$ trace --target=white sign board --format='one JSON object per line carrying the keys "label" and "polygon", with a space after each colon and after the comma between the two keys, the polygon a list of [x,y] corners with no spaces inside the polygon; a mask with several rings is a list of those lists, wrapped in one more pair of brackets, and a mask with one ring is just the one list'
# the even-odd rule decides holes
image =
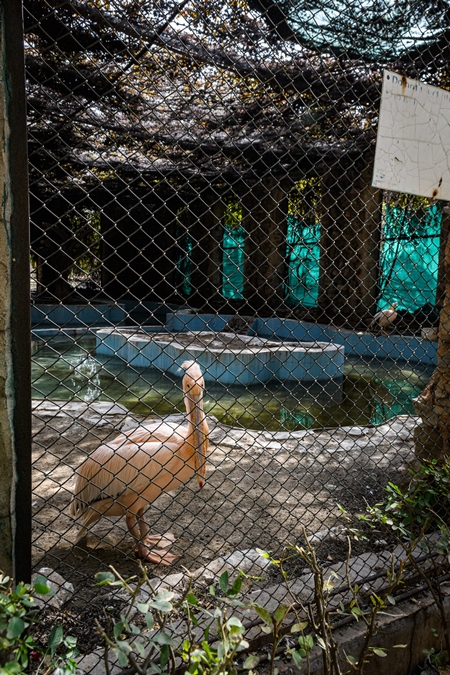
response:
{"label": "white sign board", "polygon": [[400,75],[389,71],[384,71],[373,179],[372,185],[378,188],[414,194],[435,199],[450,200],[450,92]]}

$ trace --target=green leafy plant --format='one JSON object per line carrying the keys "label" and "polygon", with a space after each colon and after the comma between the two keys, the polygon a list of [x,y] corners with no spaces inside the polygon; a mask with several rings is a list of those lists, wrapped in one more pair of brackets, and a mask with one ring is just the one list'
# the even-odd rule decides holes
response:
{"label": "green leafy plant", "polygon": [[64,637],[62,627],[54,626],[50,634],[47,647],[43,648],[35,642],[32,632],[32,626],[38,622],[38,608],[33,595],[48,595],[52,592],[44,577],[38,577],[33,585],[21,583],[15,585],[10,577],[0,573],[0,675],[17,675],[28,672],[33,664],[33,670],[44,674],[53,673],[57,675],[73,675],[76,671],[76,663],[74,659],[78,653],[76,649],[76,640],[71,637]]}
{"label": "green leafy plant", "polygon": [[[232,616],[228,618],[226,612],[222,608],[217,608],[212,612],[205,613],[215,622],[217,640],[214,647],[208,642],[209,630],[205,628],[202,641],[198,646],[190,639],[185,640],[180,651],[181,657],[186,664],[186,671],[194,675],[215,675],[219,673],[229,673],[233,675],[237,674],[236,660],[239,653],[250,646],[244,638],[245,629],[239,618]],[[249,669],[256,665],[254,658],[248,657],[244,663],[244,669]]]}
{"label": "green leafy plant", "polygon": [[[303,529],[305,546],[291,546],[280,560],[272,558],[265,550],[258,552],[279,569],[293,603],[281,603],[271,612],[263,605],[250,601],[244,602],[240,599],[245,576],[242,572],[236,579],[231,579],[227,570],[221,574],[217,587],[213,585],[199,594],[194,593],[191,582],[180,598],[176,599],[173,591],[153,589],[143,566],[139,578],[124,579],[114,568],[97,576],[97,584],[120,587],[129,593],[130,602],[118,621],[111,624],[107,630],[96,624],[105,643],[105,673],[110,673],[109,652],[113,652],[121,667],[131,667],[136,674],[154,673],[174,675],[178,663],[183,662],[185,672],[195,675],[217,675],[221,673],[235,675],[243,670],[251,671],[259,665],[262,655],[249,653],[251,646],[245,638],[245,627],[237,613],[251,608],[259,617],[261,628],[271,646],[268,673],[276,674],[276,661],[282,653],[291,658],[297,668],[306,667],[309,673],[311,652],[316,647],[322,653],[324,675],[341,675],[343,658],[354,673],[362,674],[369,657],[386,657],[386,649],[372,644],[372,639],[376,632],[378,615],[395,602],[392,592],[402,581],[404,563],[386,570],[387,583],[383,593],[366,592],[350,580],[349,563],[351,551],[350,541],[344,582],[347,590],[345,600],[332,600],[337,576],[332,572],[327,574],[318,561],[315,550]],[[310,568],[313,578],[311,601],[306,604],[295,593],[285,569],[285,559],[298,556]],[[343,653],[335,636],[335,625],[344,618],[350,618],[364,625],[363,644],[357,655]],[[184,628],[184,639],[173,634],[168,624],[173,621]],[[138,601],[145,586],[148,599],[144,602]]]}
{"label": "green leafy plant", "polygon": [[[130,601],[125,612],[121,614],[119,621],[106,630],[97,623],[98,630],[105,643],[105,672],[110,673],[109,652],[113,653],[122,667],[130,666],[138,675],[148,672],[171,673],[175,671],[177,656],[185,663],[186,672],[196,675],[212,675],[225,672],[232,674],[238,672],[234,666],[238,653],[250,646],[244,639],[244,626],[236,616],[227,616],[231,607],[244,606],[237,598],[244,578],[239,577],[231,583],[227,571],[220,576],[218,589],[211,585],[208,597],[202,604],[193,592],[191,583],[182,597],[176,600],[174,592],[166,590],[154,591],[149,581],[145,568],[140,564],[140,576],[133,585],[135,578],[125,579],[113,568],[96,576],[97,584],[120,587],[128,592]],[[179,645],[168,629],[168,621],[181,615],[186,622],[187,638]],[[144,587],[147,591],[149,600],[144,603],[138,601],[140,592]],[[249,669],[254,660],[248,657],[243,667]],[[216,606],[208,610],[204,605],[211,605],[212,600]],[[214,634],[214,647],[210,642]]]}
{"label": "green leafy plant", "polygon": [[[440,567],[439,559],[445,558],[450,562],[450,459],[445,457],[440,461],[424,461],[417,471],[410,471],[412,477],[408,486],[403,489],[390,482],[385,489],[386,495],[385,500],[367,509],[367,514],[359,517],[371,527],[393,536],[403,548],[407,564],[421,579],[423,584],[427,587],[440,613],[442,628],[441,642],[443,647],[438,653],[447,663],[450,652],[450,630],[444,604],[444,599],[439,581]],[[431,655],[424,649],[425,654]]]}
{"label": "green leafy plant", "polygon": [[[294,599],[293,604],[287,609],[283,619],[293,610],[298,620],[291,628],[291,633],[299,633],[297,646],[288,648],[285,653],[292,658],[296,666],[301,669],[306,661],[307,672],[310,673],[310,659],[312,648],[317,647],[321,650],[323,675],[342,675],[342,656],[353,672],[362,674],[368,659],[373,656],[386,657],[386,651],[383,647],[373,646],[371,642],[377,631],[377,616],[395,602],[392,592],[402,581],[405,564],[404,560],[396,569],[392,561],[390,569],[386,570],[387,584],[382,595],[372,592],[363,591],[357,583],[353,583],[350,577],[351,542],[348,538],[348,551],[346,563],[345,584],[337,584],[337,575],[332,571],[327,574],[317,559],[315,548],[309,541],[304,526],[302,532],[305,544],[290,546],[280,560],[273,559],[265,552],[259,552],[278,567],[285,582],[290,597]],[[284,568],[285,561],[293,556],[300,558],[311,571],[313,580],[311,599],[308,603],[304,603],[301,596],[297,596]],[[364,626],[363,644],[358,654],[354,655],[341,651],[335,633],[336,623],[350,617]],[[338,590],[340,594],[345,592],[345,598],[339,602],[333,599],[333,593]],[[281,624],[277,629],[273,629],[275,643],[281,636]],[[265,617],[260,614],[269,625],[269,616]],[[281,607],[276,612],[281,619]],[[273,672],[273,657],[270,670]],[[271,617],[271,621],[275,622],[275,617]]]}
{"label": "green leafy plant", "polygon": [[407,488],[402,490],[398,485],[389,482],[385,489],[385,500],[372,507],[368,507],[366,515],[361,516],[361,520],[374,524],[386,526],[395,534],[408,539],[414,539],[423,529],[425,533],[432,529],[436,529],[442,525],[450,525],[450,460],[446,458],[441,462],[434,460],[423,463],[417,471],[411,471],[411,480]]}
{"label": "green leafy plant", "polygon": [[[435,668],[442,668],[446,666],[449,662],[449,655],[447,651],[443,650],[437,651],[433,648],[429,649],[423,649],[421,653],[425,654],[428,660]],[[432,632],[435,637],[438,637],[434,634],[434,630],[432,628]]]}

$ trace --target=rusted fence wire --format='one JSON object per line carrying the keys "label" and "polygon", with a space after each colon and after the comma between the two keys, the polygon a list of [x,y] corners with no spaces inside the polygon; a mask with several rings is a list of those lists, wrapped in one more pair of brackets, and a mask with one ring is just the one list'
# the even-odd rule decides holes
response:
{"label": "rusted fence wire", "polygon": [[[187,569],[206,585],[225,568],[258,577],[253,586],[275,596],[279,577],[265,568],[260,548],[280,559],[286,546],[301,544],[303,525],[324,566],[339,565],[347,556],[347,522],[386,497],[386,483],[406,484],[420,434],[414,401],[422,393],[435,367],[447,217],[441,203],[374,189],[371,184],[382,73],[384,67],[441,87],[447,83],[447,58],[439,45],[448,20],[429,4],[409,14],[395,2],[367,10],[362,3],[314,3],[225,0],[218,2],[115,2],[27,0],[24,4],[30,171],[33,385],[33,563],[36,571],[50,568],[75,587],[67,606],[87,617],[78,642],[86,653],[99,646],[88,619],[108,602],[94,585],[95,574],[113,565],[124,576],[135,574],[137,555],[154,567],[155,577]],[[355,542],[353,555],[368,554],[361,574],[371,576],[394,541],[377,532]],[[301,576],[301,563],[291,562],[289,575]]]}

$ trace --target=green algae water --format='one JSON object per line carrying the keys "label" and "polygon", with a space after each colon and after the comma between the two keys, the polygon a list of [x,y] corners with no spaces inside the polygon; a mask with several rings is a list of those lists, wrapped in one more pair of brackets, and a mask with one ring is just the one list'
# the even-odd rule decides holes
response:
{"label": "green algae water", "polygon": [[[281,431],[328,427],[379,424],[398,414],[414,414],[412,399],[422,391],[430,377],[433,367],[412,366],[396,362],[350,357],[346,359],[345,376],[342,386],[315,384],[307,387],[292,383],[257,384],[250,387],[236,386],[227,387],[207,381],[204,405],[207,412],[224,424],[248,428]],[[95,337],[59,335],[51,338],[34,337],[32,344],[32,398],[66,401],[71,400],[86,402],[107,401],[121,404],[136,414],[163,416],[185,411],[181,386],[181,372],[178,379],[153,369],[141,369],[129,366],[120,359],[95,354]]]}

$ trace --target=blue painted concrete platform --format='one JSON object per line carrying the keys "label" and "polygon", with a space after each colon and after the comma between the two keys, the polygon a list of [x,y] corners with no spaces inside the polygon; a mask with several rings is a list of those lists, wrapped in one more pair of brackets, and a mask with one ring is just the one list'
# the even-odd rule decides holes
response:
{"label": "blue painted concrete platform", "polygon": [[147,331],[119,327],[110,329],[106,328],[95,331],[97,344],[96,353],[119,357],[134,367],[154,368],[177,375],[183,362],[187,360],[196,360],[202,367],[206,381],[212,381],[227,385],[233,384],[248,385],[272,381],[323,382],[342,383],[344,374],[344,347],[325,341],[282,341],[253,334],[246,336],[208,330],[198,331],[183,331],[171,333],[165,331]]}

